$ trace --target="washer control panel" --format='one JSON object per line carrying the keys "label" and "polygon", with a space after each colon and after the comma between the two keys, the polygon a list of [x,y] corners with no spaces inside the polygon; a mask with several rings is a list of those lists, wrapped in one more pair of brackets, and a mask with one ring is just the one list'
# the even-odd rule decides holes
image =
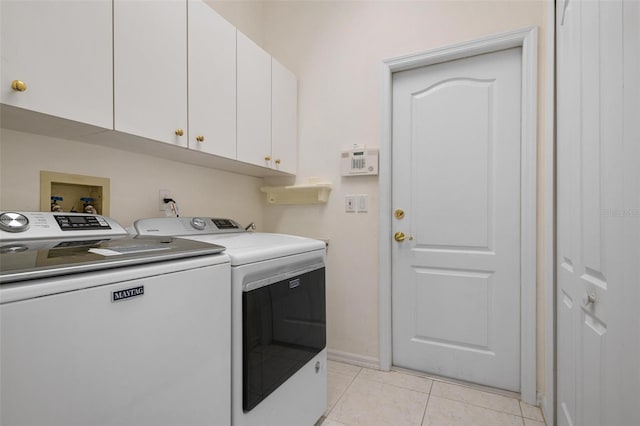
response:
{"label": "washer control panel", "polygon": [[76,237],[103,237],[123,235],[127,235],[126,230],[114,220],[104,216],[76,213],[34,212],[0,212],[0,241]]}
{"label": "washer control panel", "polygon": [[211,219],[215,226],[220,230],[237,230],[242,228],[235,222],[229,219],[223,219],[213,218]]}
{"label": "washer control panel", "polygon": [[77,216],[73,215],[55,215],[54,217],[60,227],[60,229],[64,231],[77,230],[102,229],[111,229],[111,227],[103,217],[91,215],[81,215]]}
{"label": "washer control panel", "polygon": [[165,217],[163,218],[150,218],[140,219],[134,222],[134,226],[135,232],[139,235],[180,236],[237,233],[246,232],[240,224],[232,219],[203,217]]}

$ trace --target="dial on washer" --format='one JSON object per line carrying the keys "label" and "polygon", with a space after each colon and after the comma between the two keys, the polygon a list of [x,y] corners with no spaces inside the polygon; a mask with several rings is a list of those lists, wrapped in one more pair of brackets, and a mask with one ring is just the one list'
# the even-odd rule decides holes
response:
{"label": "dial on washer", "polygon": [[26,231],[29,227],[29,221],[27,217],[19,213],[13,212],[8,212],[0,214],[0,229],[10,232],[21,232]]}
{"label": "dial on washer", "polygon": [[206,226],[206,223],[204,219],[198,217],[194,217],[191,221],[191,225],[194,226],[192,227],[198,230],[204,230]]}

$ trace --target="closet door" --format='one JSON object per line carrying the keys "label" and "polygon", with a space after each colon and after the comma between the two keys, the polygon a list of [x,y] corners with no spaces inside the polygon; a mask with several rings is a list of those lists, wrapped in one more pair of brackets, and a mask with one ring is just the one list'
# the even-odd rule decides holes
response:
{"label": "closet door", "polygon": [[640,391],[640,169],[640,28],[640,4],[636,1],[587,1],[565,0],[557,3],[557,162],[557,425],[640,425],[639,399]]}

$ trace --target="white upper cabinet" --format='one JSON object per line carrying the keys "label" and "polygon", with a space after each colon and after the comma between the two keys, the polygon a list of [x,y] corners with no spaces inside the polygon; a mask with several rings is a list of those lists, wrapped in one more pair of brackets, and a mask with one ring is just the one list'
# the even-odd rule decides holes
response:
{"label": "white upper cabinet", "polygon": [[188,147],[192,149],[232,159],[236,159],[236,29],[200,0],[188,0],[188,80],[189,120]]}
{"label": "white upper cabinet", "polygon": [[0,5],[1,60],[0,103],[109,129],[113,128],[112,43],[112,0],[76,1],[42,0],[35,1],[1,0]]}
{"label": "white upper cabinet", "polygon": [[187,147],[187,4],[185,0],[140,1],[122,0],[114,0],[114,92],[115,130],[175,145]]}
{"label": "white upper cabinet", "polygon": [[297,79],[291,72],[274,59],[272,59],[272,128],[271,132],[272,144],[272,168],[288,173],[296,174],[297,162]]}
{"label": "white upper cabinet", "polygon": [[238,30],[237,38],[237,160],[265,167],[270,167],[272,162],[271,153],[271,56]]}

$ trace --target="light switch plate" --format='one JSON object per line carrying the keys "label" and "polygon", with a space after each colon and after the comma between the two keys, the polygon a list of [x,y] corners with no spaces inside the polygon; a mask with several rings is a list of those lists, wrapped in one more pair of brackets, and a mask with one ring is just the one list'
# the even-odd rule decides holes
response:
{"label": "light switch plate", "polygon": [[356,196],[356,200],[357,212],[360,213],[360,212],[364,213],[368,211],[368,195],[366,194],[361,194]]}

